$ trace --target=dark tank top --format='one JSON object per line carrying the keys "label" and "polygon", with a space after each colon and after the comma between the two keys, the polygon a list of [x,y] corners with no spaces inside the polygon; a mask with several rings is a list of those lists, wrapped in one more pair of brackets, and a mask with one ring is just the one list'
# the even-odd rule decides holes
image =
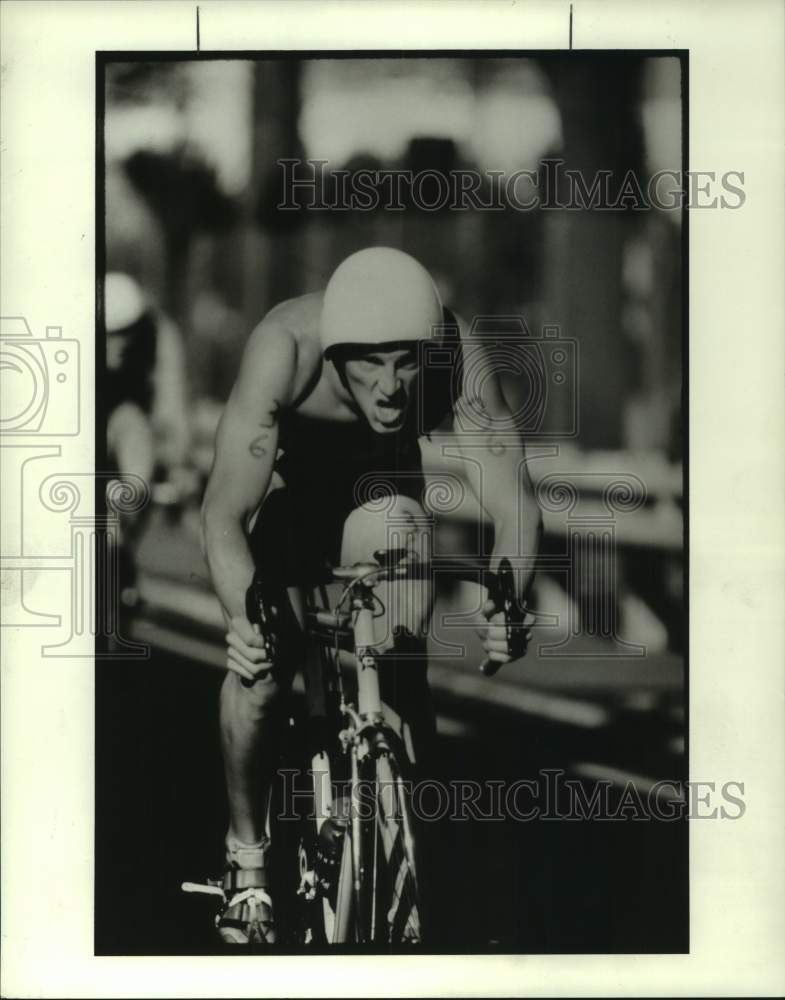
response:
{"label": "dark tank top", "polygon": [[422,472],[418,439],[439,427],[451,413],[461,390],[462,374],[459,329],[453,313],[445,308],[443,327],[438,338],[424,344],[423,366],[407,420],[401,430],[393,434],[375,433],[364,420],[350,424],[329,422],[290,411],[281,413],[279,443],[282,453],[275,466],[289,488],[299,496],[304,492],[320,502],[336,503],[342,511],[351,509],[388,492],[398,492],[419,500],[422,488]]}
{"label": "dark tank top", "polygon": [[425,344],[422,371],[406,424],[397,434],[376,434],[364,420],[352,424],[333,423],[289,411],[281,412],[279,430],[280,453],[275,468],[284,480],[285,488],[272,491],[263,504],[249,539],[256,565],[286,586],[318,580],[324,567],[339,562],[344,522],[353,509],[398,493],[422,503],[425,484],[418,438],[440,427],[451,414],[461,391],[463,377],[459,329],[453,313],[444,309],[444,325],[439,337]]}

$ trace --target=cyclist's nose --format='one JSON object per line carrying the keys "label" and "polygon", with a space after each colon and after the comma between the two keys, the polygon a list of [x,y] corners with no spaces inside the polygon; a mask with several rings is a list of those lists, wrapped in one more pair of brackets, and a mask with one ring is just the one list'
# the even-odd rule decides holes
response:
{"label": "cyclist's nose", "polygon": [[396,372],[394,366],[385,366],[379,377],[378,387],[385,396],[389,398],[395,395],[401,385],[401,381]]}

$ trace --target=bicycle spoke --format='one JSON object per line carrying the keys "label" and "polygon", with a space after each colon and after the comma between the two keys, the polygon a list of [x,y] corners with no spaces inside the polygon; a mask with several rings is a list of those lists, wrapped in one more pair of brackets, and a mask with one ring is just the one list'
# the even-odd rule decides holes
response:
{"label": "bicycle spoke", "polygon": [[333,926],[332,943],[344,943],[348,941],[353,907],[353,898],[352,853],[351,834],[347,833],[344,842],[341,866],[338,882]]}
{"label": "bicycle spoke", "polygon": [[393,943],[407,940],[416,942],[420,940],[420,929],[419,906],[411,833],[405,799],[405,791],[392,758],[385,755],[379,759],[377,773],[380,787],[379,802],[381,807],[378,819],[381,832],[389,877],[390,906],[387,913],[388,939]]}
{"label": "bicycle spoke", "polygon": [[[370,937],[373,942],[376,936],[377,898],[378,886],[379,854],[378,848],[379,846],[379,823],[374,821],[373,824],[373,875],[371,905],[371,930]],[[378,811],[378,804],[376,807]]]}

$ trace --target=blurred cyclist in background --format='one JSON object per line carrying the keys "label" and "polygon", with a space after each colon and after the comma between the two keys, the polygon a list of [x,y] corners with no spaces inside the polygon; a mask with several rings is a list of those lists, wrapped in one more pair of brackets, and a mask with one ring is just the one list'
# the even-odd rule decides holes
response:
{"label": "blurred cyclist in background", "polygon": [[[223,888],[227,900],[217,925],[224,941],[241,944],[249,941],[248,891],[258,890],[266,939],[274,942],[264,805],[275,771],[282,700],[304,655],[297,638],[306,587],[326,566],[368,561],[376,550],[388,547],[390,521],[401,527],[407,546],[417,553],[428,522],[422,506],[425,482],[418,438],[438,428],[453,432],[464,476],[496,528],[492,570],[504,554],[537,553],[541,523],[522,449],[494,368],[473,348],[472,396],[463,375],[461,343],[469,336],[466,327],[441,301],[431,276],[415,259],[397,250],[375,246],[350,256],[336,269],[325,290],[286,301],[272,309],[250,336],[236,382],[218,428],[215,458],[203,505],[203,546],[227,625],[227,673],[221,692],[221,729],[230,814]],[[402,718],[404,740],[421,765],[434,731],[427,684],[425,639],[431,602],[430,584],[407,582],[407,595],[395,603],[399,618],[388,625],[380,673],[383,700]],[[246,616],[246,592],[255,574],[279,590],[289,618],[276,663],[267,661],[265,638]],[[503,619],[486,594],[479,623],[487,656],[500,664],[510,659]],[[435,343],[454,363],[436,368],[423,365],[421,342]],[[526,599],[533,571],[518,573],[518,598]],[[497,435],[503,426],[513,435]]]}
{"label": "blurred cyclist in background", "polygon": [[[188,408],[184,352],[180,333],[175,324],[151,303],[138,282],[126,273],[110,272],[105,279],[106,377],[104,389],[107,413],[107,452],[112,471],[121,476],[131,474],[139,477],[148,485],[165,483],[163,497],[183,492],[190,480],[186,467],[189,448]],[[119,559],[121,604],[133,608],[138,601],[134,553],[148,507],[136,513],[121,518]]]}

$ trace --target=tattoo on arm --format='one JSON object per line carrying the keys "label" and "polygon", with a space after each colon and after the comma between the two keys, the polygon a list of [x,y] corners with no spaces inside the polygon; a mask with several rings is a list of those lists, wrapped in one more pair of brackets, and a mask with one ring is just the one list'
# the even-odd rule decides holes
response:
{"label": "tattoo on arm", "polygon": [[264,447],[264,443],[269,436],[269,433],[265,431],[252,440],[248,447],[249,452],[253,457],[258,458],[264,457],[267,453],[267,449]]}
{"label": "tattoo on arm", "polygon": [[267,455],[268,450],[265,446],[265,442],[270,436],[269,432],[277,423],[278,419],[279,403],[274,399],[272,408],[269,413],[266,421],[260,421],[259,426],[265,429],[252,440],[248,447],[249,453],[255,458],[261,458]]}
{"label": "tattoo on arm", "polygon": [[267,420],[259,422],[259,426],[264,428],[271,429],[278,423],[278,414],[280,406],[277,400],[273,400],[273,404],[272,408],[269,412]]}

